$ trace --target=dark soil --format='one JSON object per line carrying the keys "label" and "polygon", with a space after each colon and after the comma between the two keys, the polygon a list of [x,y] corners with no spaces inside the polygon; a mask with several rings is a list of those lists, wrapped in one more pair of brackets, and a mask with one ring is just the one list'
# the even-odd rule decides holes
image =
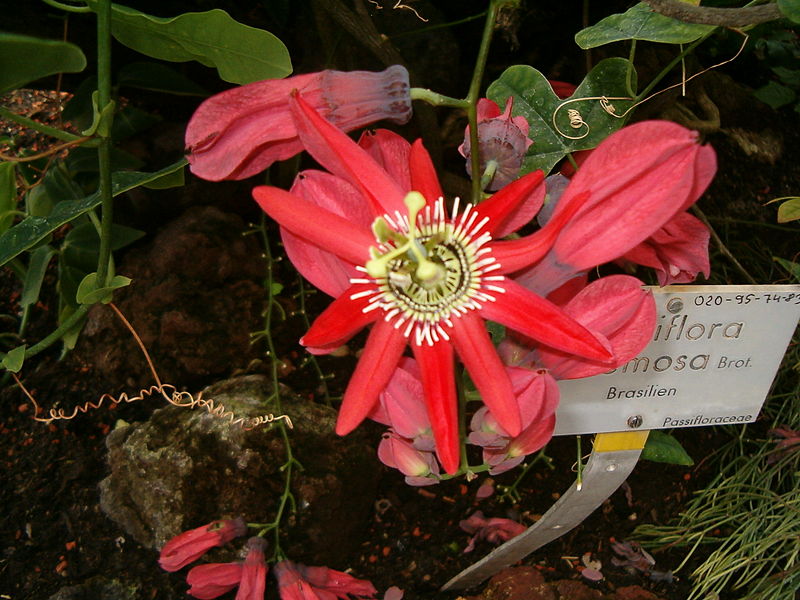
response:
{"label": "dark soil", "polygon": [[[33,420],[33,408],[7,377],[0,395],[0,508],[0,599],[47,600],[62,588],[87,583],[98,577],[119,580],[118,591],[105,596],[142,600],[186,597],[183,575],[161,572],[154,550],[143,548],[99,510],[97,483],[107,475],[104,439],[118,419],[141,421],[162,404],[155,400],[123,405],[106,405],[73,420],[44,425]],[[469,536],[458,528],[458,522],[480,508],[487,516],[512,518],[529,526],[574,482],[575,440],[560,437],[546,447],[553,466],[536,465],[519,487],[520,503],[500,503],[498,496],[477,502],[475,492],[483,478],[468,485],[458,481],[422,489],[406,486],[398,472],[385,469],[375,501],[375,510],[359,552],[328,565],[372,581],[381,592],[393,584],[405,590],[407,600],[458,597],[436,592],[441,585],[492,548],[482,542],[471,555],[462,553]],[[796,194],[800,174],[800,132],[797,115],[788,110],[778,113],[756,102],[743,86],[715,77],[706,78],[705,91],[722,109],[722,130],[707,134],[718,153],[720,170],[701,206],[729,248],[762,283],[785,282],[770,257],[793,258],[793,233],[774,228],[774,210],[760,206],[767,199]],[[635,584],[665,600],[686,600],[691,561],[672,583],[656,582],[613,566],[610,541],[627,539],[638,523],[664,524],[677,515],[688,496],[713,475],[713,465],[704,459],[732,433],[725,429],[698,428],[675,432],[698,466],[684,467],[641,462],[623,487],[580,526],[525,559],[549,580],[580,580],[605,594]],[[125,375],[120,347],[137,356],[134,342],[123,332],[114,336],[101,358],[114,355],[115,372],[101,371],[89,351],[73,353],[60,360],[56,347],[26,364],[23,375],[29,389],[44,406],[72,407],[105,394],[135,389],[148,375],[137,358],[130,358],[130,372]],[[290,46],[298,73],[328,66],[318,54],[310,54],[298,24],[313,24],[330,60],[339,68],[381,68],[351,40],[337,37],[306,8],[266,11],[260,2],[169,2],[127,2],[132,6],[163,16],[220,6],[242,21],[274,31]],[[521,28],[499,37],[491,59],[489,80],[513,62],[532,64],[555,79],[579,80],[584,63],[571,38],[580,26],[580,16],[558,8],[531,8],[521,13]],[[193,181],[180,191],[136,193],[120,200],[120,218],[153,234],[195,205],[212,205],[248,224],[260,218],[249,200],[248,183],[217,185]],[[305,326],[298,301],[299,285],[288,266],[276,262],[275,278],[286,286],[278,299],[287,316],[274,329],[283,382],[296,393],[324,399],[313,369],[297,342]],[[423,53],[398,45],[431,87],[446,94],[463,95],[481,25],[479,20],[440,34],[450,53]],[[166,99],[143,94],[134,98],[166,119],[154,131],[131,142],[129,147],[154,168],[170,162],[169,153],[180,152],[182,129],[198,100]],[[194,390],[235,373],[269,372],[263,346],[247,347],[240,337],[234,342],[245,347],[241,354],[229,353],[221,369],[187,375],[180,382]],[[57,307],[51,272],[25,339],[30,344],[53,329]],[[17,331],[20,289],[10,270],[0,273],[0,317],[3,331]],[[155,360],[176,364],[182,346],[194,345],[192,356],[213,356],[214,348],[235,341],[219,339],[217,331],[213,342],[199,335],[154,351]],[[59,38],[61,24],[28,10],[9,17],[8,29]],[[340,393],[354,363],[353,358],[324,357],[319,363],[333,397]],[[481,12],[485,2],[437,2],[443,20],[453,20]],[[579,575],[580,557],[587,551],[603,562],[604,581],[589,584]],[[742,274],[716,251],[712,259],[717,283],[744,283]],[[437,138],[445,168],[462,176],[451,137],[423,132]],[[679,548],[654,553],[659,571],[677,568],[685,553]],[[76,21],[70,39],[91,50],[92,32]],[[441,112],[433,116],[459,135],[463,126],[460,115]],[[321,294],[307,296],[311,319],[327,303]],[[149,237],[119,258],[133,263],[149,242]],[[248,322],[253,332],[262,326],[258,309],[248,305]],[[208,81],[215,80],[199,67],[186,65],[186,74]],[[514,483],[516,471],[495,478],[497,487]],[[121,64],[130,57],[127,50],[115,47],[115,59]],[[184,297],[189,313],[201,298]],[[435,12],[430,3],[414,3],[419,10]],[[664,104],[647,110],[656,118]],[[272,252],[280,251],[274,234]],[[667,108],[679,99],[662,100]],[[696,107],[691,97],[680,102]],[[134,581],[138,591],[125,590]],[[702,550],[691,560],[702,560]]]}

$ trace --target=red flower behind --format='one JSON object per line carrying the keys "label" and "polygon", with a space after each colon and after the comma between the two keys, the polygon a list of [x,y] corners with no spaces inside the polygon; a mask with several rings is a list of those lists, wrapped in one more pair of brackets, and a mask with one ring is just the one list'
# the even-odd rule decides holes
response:
{"label": "red flower behind", "polygon": [[225,91],[203,102],[193,115],[187,127],[185,141],[192,172],[207,180],[242,179],[257,174],[276,161],[287,159],[303,150],[288,105],[288,99],[293,90],[298,90],[328,120],[344,131],[350,131],[382,119],[388,119],[401,124],[409,120],[412,112],[407,70],[399,64],[378,73],[361,71],[343,72],[329,70],[282,79],[257,82]]}

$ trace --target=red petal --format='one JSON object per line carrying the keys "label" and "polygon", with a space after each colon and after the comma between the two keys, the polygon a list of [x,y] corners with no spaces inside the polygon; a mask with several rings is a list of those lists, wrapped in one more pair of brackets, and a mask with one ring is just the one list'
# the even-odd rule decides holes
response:
{"label": "red petal", "polygon": [[510,183],[481,203],[475,208],[482,217],[490,217],[486,229],[496,237],[502,237],[514,231],[531,220],[536,213],[540,210],[545,197],[544,174],[539,170],[528,174]]}
{"label": "red petal", "polygon": [[379,309],[364,313],[363,309],[367,306],[368,296],[352,299],[350,296],[375,288],[367,284],[355,284],[335,300],[320,314],[300,341],[302,345],[312,348],[332,350],[341,346],[364,327],[379,317]]}
{"label": "red petal", "polygon": [[[350,279],[361,276],[351,263],[344,261],[334,254],[308,242],[303,238],[281,227],[281,236],[287,255],[292,263],[308,281],[332,297],[336,297],[343,293],[350,285]],[[365,230],[370,228],[373,218],[359,193],[346,181],[324,172],[311,170],[300,173],[295,180],[290,192],[350,221],[355,224],[363,226]]]}
{"label": "red petal", "polygon": [[614,352],[614,361],[610,364],[583,359],[546,348],[539,348],[538,353],[541,361],[558,379],[571,379],[591,376],[606,372],[627,362],[637,355],[652,339],[656,321],[656,309],[652,294],[642,288],[642,281],[626,275],[611,275],[593,282],[578,294],[564,307],[564,311],[591,330],[603,334],[610,342]]}
{"label": "red petal", "polygon": [[412,189],[409,161],[411,146],[408,141],[392,131],[383,129],[365,131],[359,139],[358,143],[398,184],[401,189],[409,191]]}
{"label": "red petal", "polygon": [[556,209],[556,213],[569,207],[577,194],[590,191],[591,199],[563,230],[554,247],[554,261],[569,265],[576,273],[615,259],[650,236],[678,212],[694,200],[703,182],[707,183],[709,175],[713,170],[713,150],[703,148],[696,143],[696,133],[675,124],[663,121],[645,121],[622,129],[605,140],[589,157],[575,176]]}
{"label": "red petal", "polygon": [[607,346],[607,342],[596,336],[585,327],[568,315],[560,308],[507,278],[502,284],[506,291],[495,295],[496,301],[483,303],[481,310],[482,317],[502,324],[539,342],[556,349],[601,361],[609,361],[614,357]]}
{"label": "red petal", "polygon": [[429,154],[422,144],[422,139],[417,139],[412,145],[409,159],[412,183],[412,189],[421,193],[425,198],[428,204],[431,205],[444,195],[440,185],[438,178]]}
{"label": "red petal", "polygon": [[345,435],[357,427],[370,412],[378,401],[379,395],[387,385],[401,357],[406,345],[406,338],[391,325],[383,320],[378,320],[369,335],[361,357],[346,389],[336,425],[336,434]]}
{"label": "red petal", "polygon": [[426,344],[419,345],[411,344],[414,355],[421,370],[421,377],[428,416],[432,427],[438,457],[446,472],[452,474],[458,470],[460,459],[459,426],[458,421],[458,403],[456,394],[452,347],[449,342],[439,341],[430,346]]}
{"label": "red petal", "polygon": [[518,435],[521,430],[520,413],[510,381],[480,317],[471,312],[454,319],[454,326],[451,331],[453,343],[460,358],[466,367],[473,382],[480,393],[484,402],[500,425],[512,436]]}
{"label": "red petal", "polygon": [[321,116],[297,94],[291,97],[290,102],[299,136],[306,150],[322,165],[330,172],[350,182],[361,191],[371,204],[371,208],[377,215],[385,213],[392,214],[397,210],[405,213],[403,202],[404,192],[370,156],[342,131]]}
{"label": "red petal", "polygon": [[562,230],[590,197],[589,192],[584,192],[573,199],[567,208],[556,213],[543,228],[532,234],[519,239],[493,242],[492,247],[492,254],[501,266],[501,273],[513,272],[538,262],[550,251]]}
{"label": "red petal", "polygon": [[252,194],[254,198],[265,212],[282,226],[311,243],[322,249],[330,252],[355,265],[364,265],[369,259],[369,247],[376,243],[371,231],[355,225],[346,219],[299,197],[278,188],[267,186],[258,186],[253,189]]}

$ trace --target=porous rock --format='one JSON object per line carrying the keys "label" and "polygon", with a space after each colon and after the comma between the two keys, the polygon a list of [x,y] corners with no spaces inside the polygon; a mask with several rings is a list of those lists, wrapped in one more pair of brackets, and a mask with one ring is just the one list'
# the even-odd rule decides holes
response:
{"label": "porous rock", "polygon": [[[263,425],[248,431],[199,407],[192,410],[170,406],[153,412],[150,420],[116,429],[107,437],[108,459],[111,474],[101,482],[101,507],[106,514],[141,544],[157,549],[176,534],[220,518],[243,516],[247,522],[272,522],[285,483],[281,469],[288,457],[279,428]],[[361,529],[368,523],[373,506],[379,468],[374,446],[360,430],[342,438],[334,434],[335,410],[302,398],[281,396],[282,412],[290,416],[295,428],[288,431],[293,454],[303,467],[292,466],[292,491],[298,513],[291,519],[288,552],[293,559],[338,566],[359,543]],[[265,376],[251,375],[220,382],[203,391],[203,399],[211,398],[237,418],[265,415],[277,409],[268,402],[273,386]]]}

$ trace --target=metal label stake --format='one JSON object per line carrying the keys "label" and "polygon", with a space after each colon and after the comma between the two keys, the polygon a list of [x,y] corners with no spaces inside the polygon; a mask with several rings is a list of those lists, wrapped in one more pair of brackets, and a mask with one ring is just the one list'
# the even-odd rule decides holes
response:
{"label": "metal label stake", "polygon": [[524,558],[537,549],[568,532],[579,524],[607,499],[626,479],[636,464],[650,431],[635,432],[603,433],[597,434],[589,460],[583,471],[582,487],[579,491],[576,481],[538,521],[525,532],[505,543],[454,577],[442,587],[442,591],[470,588],[506,567]]}

